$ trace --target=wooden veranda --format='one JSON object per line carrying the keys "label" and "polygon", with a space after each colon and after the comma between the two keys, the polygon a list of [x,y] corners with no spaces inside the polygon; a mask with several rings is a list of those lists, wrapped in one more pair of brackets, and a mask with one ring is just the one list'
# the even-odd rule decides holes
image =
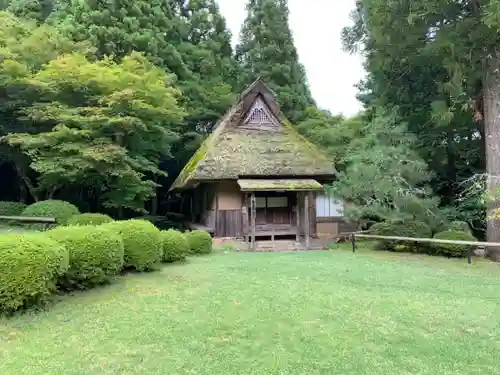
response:
{"label": "wooden veranda", "polygon": [[[305,248],[309,248],[311,235],[310,204],[314,192],[323,189],[322,185],[313,179],[301,180],[296,179],[284,180],[249,180],[239,179],[238,183],[244,195],[244,203],[242,208],[243,218],[243,230],[246,241],[250,244],[251,249],[256,249],[256,239],[262,237],[270,237],[273,242],[277,237],[288,236],[294,236],[297,243],[300,243],[303,236]],[[287,204],[281,207],[270,207],[266,205],[264,215],[259,216],[257,198],[266,199],[269,197],[278,198],[295,198],[286,200]],[[278,216],[281,220],[276,220]]]}

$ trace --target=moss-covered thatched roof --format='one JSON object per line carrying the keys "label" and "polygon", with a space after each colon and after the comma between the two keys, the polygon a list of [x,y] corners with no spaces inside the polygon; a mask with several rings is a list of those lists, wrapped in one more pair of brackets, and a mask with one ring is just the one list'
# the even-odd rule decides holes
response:
{"label": "moss-covered thatched roof", "polygon": [[[240,96],[237,102],[220,121],[213,132],[203,143],[191,159],[186,165],[173,185],[172,189],[189,187],[201,181],[237,179],[242,176],[261,177],[271,176],[275,177],[312,176],[333,176],[335,171],[332,161],[315,146],[299,134],[284,117],[276,102],[274,94],[259,79],[247,88]],[[241,125],[252,105],[258,99],[262,100],[280,125],[276,127],[271,131]]]}
{"label": "moss-covered thatched roof", "polygon": [[313,179],[244,179],[240,179],[237,181],[242,191],[304,191],[323,190],[323,186],[318,182]]}

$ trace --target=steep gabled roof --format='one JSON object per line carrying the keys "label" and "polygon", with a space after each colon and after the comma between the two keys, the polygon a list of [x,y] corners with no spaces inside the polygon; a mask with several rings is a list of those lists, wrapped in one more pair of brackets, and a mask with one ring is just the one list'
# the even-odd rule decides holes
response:
{"label": "steep gabled roof", "polygon": [[207,138],[186,165],[170,189],[187,188],[203,181],[237,179],[241,176],[263,177],[270,176],[276,177],[311,176],[332,176],[336,173],[332,161],[315,146],[297,132],[283,115],[276,101],[274,93],[259,78],[248,87],[238,98],[236,103],[217,124],[214,130]]}

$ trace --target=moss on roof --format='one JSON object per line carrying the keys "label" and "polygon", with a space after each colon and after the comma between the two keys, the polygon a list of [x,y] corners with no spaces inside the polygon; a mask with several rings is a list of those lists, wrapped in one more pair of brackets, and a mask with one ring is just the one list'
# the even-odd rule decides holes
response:
{"label": "moss on roof", "polygon": [[238,183],[242,191],[286,191],[309,190],[323,190],[323,186],[318,182],[313,179],[243,179],[239,179]]}
{"label": "moss on roof", "polygon": [[298,133],[284,117],[280,116],[280,127],[273,131],[237,127],[244,115],[238,105],[244,98],[242,97],[237,105],[233,106],[223,118],[215,130],[204,142],[186,165],[173,185],[171,189],[187,187],[193,183],[206,180],[237,179],[241,176],[277,176],[330,176],[336,174],[332,161],[314,145]]}

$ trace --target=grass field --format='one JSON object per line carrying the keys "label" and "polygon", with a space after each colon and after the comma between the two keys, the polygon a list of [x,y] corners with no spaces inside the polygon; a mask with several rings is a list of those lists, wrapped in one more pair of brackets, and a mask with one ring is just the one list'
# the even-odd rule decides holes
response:
{"label": "grass field", "polygon": [[263,374],[430,374],[500,374],[500,268],[495,264],[481,262],[468,266],[466,262],[415,256],[364,252],[353,254],[343,249],[327,252],[289,253],[220,253],[210,257],[192,259],[188,264],[165,267],[159,272],[123,277],[114,285],[64,298],[45,312],[0,320],[0,375],[169,374],[208,374],[212,375]]}

